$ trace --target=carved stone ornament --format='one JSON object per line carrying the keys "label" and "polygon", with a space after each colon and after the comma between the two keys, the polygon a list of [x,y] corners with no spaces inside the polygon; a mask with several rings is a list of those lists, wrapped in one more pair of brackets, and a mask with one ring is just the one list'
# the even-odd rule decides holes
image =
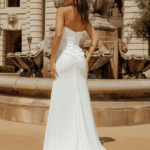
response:
{"label": "carved stone ornament", "polygon": [[[103,12],[107,13],[109,10],[111,2],[111,0],[87,0],[88,4],[89,4],[90,12],[93,12],[95,9],[95,11],[105,13]],[[67,6],[69,6],[69,4],[64,2],[64,0],[53,0],[56,8]],[[78,2],[79,4],[81,0],[78,0]]]}
{"label": "carved stone ornament", "polygon": [[16,13],[12,13],[14,14],[8,14],[7,18],[8,24],[13,24],[17,23],[18,19],[18,17]]}
{"label": "carved stone ornament", "polygon": [[23,70],[24,71],[20,72],[19,76],[22,77],[39,77],[39,78],[43,77],[43,71],[42,73],[43,65],[43,55],[44,45],[44,41],[40,42],[37,46],[38,50],[35,54],[33,54],[29,52],[25,54],[24,54],[20,52],[11,53],[7,53],[7,54],[6,58],[10,60],[11,62],[12,60],[13,66],[14,66],[19,68]]}
{"label": "carved stone ornament", "polygon": [[53,0],[56,8],[62,7],[69,6],[69,4],[64,2],[64,0]]}
{"label": "carved stone ornament", "polygon": [[[114,32],[116,29],[116,27],[110,24],[106,18],[111,6],[112,0],[87,0],[89,7],[89,19],[93,27],[97,30],[109,31]],[[64,0],[53,0],[56,8],[68,6],[69,4],[64,2]],[[79,4],[81,0],[78,0],[78,2]]]}

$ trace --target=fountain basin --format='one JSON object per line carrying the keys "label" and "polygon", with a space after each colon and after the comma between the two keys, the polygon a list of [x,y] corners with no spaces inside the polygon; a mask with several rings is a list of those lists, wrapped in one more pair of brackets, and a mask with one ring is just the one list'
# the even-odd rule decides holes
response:
{"label": "fountain basin", "polygon": [[[93,111],[95,122],[97,127],[101,127],[105,126],[109,127],[114,126],[126,126],[133,125],[150,124],[150,102],[148,101],[122,101],[115,102],[113,101],[102,101],[96,102],[98,101],[92,101],[91,104]],[[10,121],[21,122],[33,124],[37,124],[46,125],[50,106],[50,102],[51,102],[49,98],[38,98],[24,97],[8,95],[2,95],[1,93],[0,98],[0,119],[2,119]]]}
{"label": "fountain basin", "polygon": [[[115,80],[111,79],[107,80],[97,79],[88,79],[88,85],[91,98],[91,104],[93,111],[96,124],[97,127],[108,126],[124,126],[131,125],[150,124],[150,103],[149,99],[150,95],[150,80],[146,79],[128,80],[129,79],[123,80],[119,79]],[[3,119],[11,121],[24,122],[26,123],[46,125],[51,99],[50,101],[50,96],[51,92],[53,79],[33,78],[20,77],[0,76],[0,119]]]}
{"label": "fountain basin", "polygon": [[[105,94],[106,95],[114,95],[114,94],[118,95],[117,98],[149,98],[150,90],[150,79],[136,79],[138,80],[130,79],[132,80],[124,79],[87,79],[89,91],[91,96],[94,95],[101,95],[101,100],[98,101],[104,100],[103,99]],[[0,76],[0,93],[7,94],[18,95],[22,96],[39,97],[49,98],[51,93],[52,86],[53,80],[52,78],[30,78],[26,77],[8,76]],[[127,96],[128,94],[128,97],[124,97]],[[138,97],[135,96],[138,95]]]}

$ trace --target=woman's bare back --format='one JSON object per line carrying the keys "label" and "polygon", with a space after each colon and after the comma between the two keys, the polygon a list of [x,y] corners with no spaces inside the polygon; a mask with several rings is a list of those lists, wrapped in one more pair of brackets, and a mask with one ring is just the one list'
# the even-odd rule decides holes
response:
{"label": "woman's bare back", "polygon": [[64,17],[65,15],[64,19],[65,17],[64,26],[76,32],[83,31],[85,28],[85,24],[82,23],[81,19],[81,15],[77,12],[76,8],[75,8],[71,6],[67,6],[69,7],[65,7],[64,12]]}

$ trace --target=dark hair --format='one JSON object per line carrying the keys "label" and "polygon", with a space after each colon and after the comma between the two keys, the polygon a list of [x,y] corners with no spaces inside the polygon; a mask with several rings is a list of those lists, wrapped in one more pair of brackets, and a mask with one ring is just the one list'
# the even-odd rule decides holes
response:
{"label": "dark hair", "polygon": [[88,23],[89,21],[89,6],[87,0],[72,0],[74,1],[78,2],[77,3],[73,5],[77,8],[77,10],[81,16],[81,21],[84,23]]}

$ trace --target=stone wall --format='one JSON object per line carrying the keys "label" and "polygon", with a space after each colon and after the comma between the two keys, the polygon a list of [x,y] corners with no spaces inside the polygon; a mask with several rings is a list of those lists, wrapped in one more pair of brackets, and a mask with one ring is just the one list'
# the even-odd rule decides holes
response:
{"label": "stone wall", "polygon": [[[140,39],[137,39],[135,35],[134,36],[133,31],[130,27],[126,26],[131,23],[136,19],[134,18],[138,18],[139,16],[139,9],[137,5],[134,0],[124,0],[123,21],[123,40],[127,45],[129,50],[127,54],[142,55],[148,55],[148,42],[145,42]],[[147,77],[150,77],[150,71],[149,71],[145,72],[145,73]]]}
{"label": "stone wall", "polygon": [[0,9],[4,9],[5,4],[5,0],[1,0],[0,3]]}
{"label": "stone wall", "polygon": [[[31,34],[33,38],[31,46],[31,51],[32,53],[36,53],[37,49],[36,45],[40,43],[44,38],[45,37],[49,37],[53,36],[54,32],[50,32],[49,29],[50,25],[55,24],[56,22],[56,13],[57,9],[54,4],[53,0],[20,0],[20,7],[7,7],[8,3],[8,0],[0,0],[0,25],[3,29],[1,34],[0,35],[0,65],[5,65],[6,46],[6,41],[7,39],[5,31],[22,31],[22,53],[27,53],[29,50],[29,48],[27,40],[27,34]],[[130,23],[132,20],[138,16],[138,8],[135,3],[134,0],[122,0],[124,6],[123,13],[123,30],[122,27],[122,16],[118,13],[117,13],[117,17],[115,12],[118,12],[118,10],[117,6],[114,7],[112,11],[113,11],[113,16],[111,16],[110,23],[114,24],[116,26],[121,27],[121,36],[124,42],[127,43],[129,50],[127,54],[147,55],[148,53],[148,46],[147,42],[144,42],[140,39],[136,39],[134,35],[131,36],[132,31],[131,29],[126,27],[126,24]],[[8,24],[7,17],[10,12],[12,13],[16,13],[18,17],[18,22],[14,25]],[[150,73],[149,71],[145,73],[149,77],[150,77]]]}
{"label": "stone wall", "polygon": [[[0,35],[0,65],[6,65],[5,62],[5,58],[6,46],[5,48],[7,38],[5,34],[6,31],[21,31],[22,33],[22,53],[26,53],[29,52],[29,48],[27,39],[27,35],[31,34],[33,38],[32,41],[31,47],[31,51],[32,53],[36,53],[37,49],[37,44],[38,44],[44,39],[45,35],[45,0],[20,0],[20,7],[7,7],[8,5],[8,0],[1,0],[0,3],[0,25],[2,29],[3,29],[1,34]],[[7,17],[9,13],[16,13],[18,17],[18,20],[16,24],[9,24],[7,18]]]}
{"label": "stone wall", "polygon": [[135,18],[139,17],[138,12],[139,14],[139,10],[135,2],[133,1],[135,0],[124,0],[124,10],[123,23],[124,27],[123,32],[123,37],[124,43],[125,41],[128,45],[128,49],[129,48],[128,54],[147,55],[148,55],[148,46],[147,42],[144,42],[140,39],[136,39],[135,35],[133,34],[133,30],[129,27],[127,27],[127,24],[132,23],[133,20],[135,20]]}
{"label": "stone wall", "polygon": [[52,32],[49,31],[50,24],[51,25],[56,23],[56,13],[57,9],[54,4],[53,0],[44,0],[46,1],[45,6],[46,6],[45,9],[45,37],[50,37],[52,33]]}
{"label": "stone wall", "polygon": [[5,52],[4,49],[5,51],[6,41],[6,32],[2,31],[1,35],[0,36],[0,65],[5,65]]}

